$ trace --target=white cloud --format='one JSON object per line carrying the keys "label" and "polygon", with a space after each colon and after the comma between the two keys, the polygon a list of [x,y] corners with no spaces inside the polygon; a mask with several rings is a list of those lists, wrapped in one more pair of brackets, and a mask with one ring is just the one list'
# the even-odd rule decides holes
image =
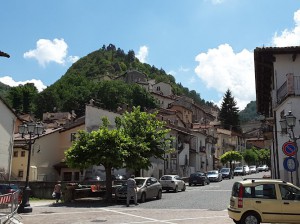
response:
{"label": "white cloud", "polygon": [[148,56],[148,47],[146,46],[141,46],[137,55],[136,54],[136,58],[138,58],[140,62],[145,63]]}
{"label": "white cloud", "polygon": [[[245,49],[238,53],[235,53],[230,45],[224,44],[214,49],[209,49],[207,53],[201,53],[197,55],[195,59],[199,64],[195,69],[196,74],[198,75],[201,80],[205,83],[208,88],[212,88],[216,90],[220,94],[224,95],[227,89],[230,89],[234,98],[237,102],[237,105],[241,111],[251,100],[255,100],[255,83],[254,66],[253,53]],[[222,102],[222,99],[219,101]]]}
{"label": "white cloud", "polygon": [[300,45],[300,10],[299,10],[294,13],[294,15],[295,27],[291,30],[285,29],[279,36],[276,31],[272,39],[272,45],[276,47],[298,46]]}
{"label": "white cloud", "polygon": [[37,60],[40,65],[44,66],[50,62],[54,62],[59,64],[64,65],[68,59],[75,60],[73,59],[78,60],[78,56],[69,56],[69,58],[67,58],[67,52],[68,46],[64,39],[54,39],[53,41],[46,39],[41,39],[37,41],[36,45],[36,49],[32,50],[28,50],[30,51],[24,53],[24,58],[32,58]]}
{"label": "white cloud", "polygon": [[19,85],[23,85],[27,83],[34,83],[34,84],[38,90],[40,92],[46,88],[46,87],[42,82],[41,80],[31,79],[33,80],[19,81],[14,81],[11,77],[7,76],[3,77],[0,77],[0,82],[1,82],[12,87],[18,86]]}

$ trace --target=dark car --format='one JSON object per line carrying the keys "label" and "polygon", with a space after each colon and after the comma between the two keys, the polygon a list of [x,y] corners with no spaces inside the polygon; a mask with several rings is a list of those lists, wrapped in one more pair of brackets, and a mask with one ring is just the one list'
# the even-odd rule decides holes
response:
{"label": "dark car", "polygon": [[222,178],[225,179],[225,178],[232,179],[234,178],[233,170],[230,168],[222,168],[220,171],[221,175],[222,173]]}
{"label": "dark car", "polygon": [[13,193],[18,191],[19,192],[18,196],[18,200],[20,204],[21,203],[22,197],[22,191],[19,187],[18,185],[14,184],[0,184],[0,195],[9,194]]}
{"label": "dark car", "polygon": [[193,185],[197,185],[199,184],[204,186],[206,184],[210,184],[210,182],[208,178],[205,173],[201,172],[195,172],[197,173],[192,173],[189,178],[189,186]]}
{"label": "dark car", "polygon": [[17,191],[21,191],[17,185],[13,184],[0,184],[0,194],[6,194],[13,193]]}

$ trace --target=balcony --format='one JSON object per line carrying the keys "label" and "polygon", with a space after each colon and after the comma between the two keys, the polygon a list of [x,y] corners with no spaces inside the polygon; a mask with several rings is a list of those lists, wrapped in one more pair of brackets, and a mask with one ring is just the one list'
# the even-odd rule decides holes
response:
{"label": "balcony", "polygon": [[285,100],[288,96],[295,95],[300,95],[300,76],[295,76],[292,74],[287,74],[287,78],[285,82],[277,89],[277,103],[278,105]]}

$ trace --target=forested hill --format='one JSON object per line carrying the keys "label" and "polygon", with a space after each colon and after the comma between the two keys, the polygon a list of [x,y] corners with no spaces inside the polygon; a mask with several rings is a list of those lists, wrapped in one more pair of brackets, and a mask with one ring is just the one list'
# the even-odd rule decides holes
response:
{"label": "forested hill", "polygon": [[[37,117],[41,117],[43,113],[47,112],[64,111],[74,111],[79,116],[84,115],[85,105],[90,99],[94,99],[97,104],[104,109],[115,110],[119,106],[125,104],[132,106],[141,106],[141,108],[153,108],[156,106],[153,97],[143,88],[136,84],[127,84],[121,81],[117,81],[114,79],[129,70],[135,70],[146,74],[148,79],[155,79],[157,83],[162,81],[170,84],[174,94],[187,96],[193,99],[200,104],[210,106],[216,106],[208,102],[201,98],[199,93],[189,89],[176,82],[175,78],[171,75],[167,74],[163,69],[159,69],[146,63],[142,63],[136,58],[133,49],[126,53],[121,49],[116,47],[112,44],[107,46],[103,45],[101,49],[95,51],[82,58],[72,65],[64,75],[53,84],[39,94],[33,85],[27,85],[24,87],[13,87],[15,88],[7,99],[12,107],[20,112],[27,113],[34,113]],[[19,96],[20,93],[25,94],[26,98]],[[20,102],[21,97],[24,102]]]}

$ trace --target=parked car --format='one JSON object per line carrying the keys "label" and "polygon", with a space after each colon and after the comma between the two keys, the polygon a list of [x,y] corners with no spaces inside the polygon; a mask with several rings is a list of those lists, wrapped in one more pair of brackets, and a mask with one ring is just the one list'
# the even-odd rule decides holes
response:
{"label": "parked car", "polygon": [[245,175],[244,168],[242,167],[236,167],[234,170],[234,175],[236,176]]}
{"label": "parked car", "polygon": [[257,167],[255,165],[251,165],[250,167],[249,165],[250,173],[257,173],[258,171],[257,172]]}
{"label": "parked car", "polygon": [[244,165],[243,167],[244,171],[245,176],[246,175],[250,174],[250,169],[248,165]]}
{"label": "parked car", "polygon": [[206,174],[202,172],[194,172],[196,173],[192,173],[189,178],[189,186],[193,185],[197,185],[199,184],[205,186],[203,185],[210,184],[210,182]]}
{"label": "parked car", "polygon": [[[135,180],[138,188],[137,193],[137,199],[143,204],[146,200],[155,198],[157,199],[161,199],[162,195],[162,186],[158,180],[156,178],[152,177],[136,177]],[[116,191],[115,195],[117,200],[126,200],[127,198],[127,183],[124,183],[124,184],[116,189]]]}
{"label": "parked car", "polygon": [[228,178],[229,179],[233,179],[234,177],[234,176],[233,172],[231,168],[222,168],[220,171],[220,172],[222,175],[222,179]]}
{"label": "parked car", "polygon": [[21,193],[20,187],[19,189],[18,185],[14,184],[0,184],[0,194],[6,194],[13,193],[17,191],[20,191]]}
{"label": "parked car", "polygon": [[259,165],[257,168],[258,172],[267,171],[269,170],[269,167],[266,165]]}
{"label": "parked car", "polygon": [[160,178],[160,182],[162,186],[162,190],[166,190],[167,191],[171,190],[177,193],[178,191],[179,190],[184,191],[186,190],[186,186],[185,182],[182,178],[177,175],[165,175]]}
{"label": "parked car", "polygon": [[222,181],[222,174],[217,170],[212,170],[207,172],[207,176],[210,182],[218,182]]}
{"label": "parked car", "polygon": [[228,207],[228,214],[230,218],[234,220],[235,223],[254,223],[258,224],[267,222],[268,223],[299,223],[300,217],[300,212],[299,208],[300,200],[300,188],[290,183],[284,181],[271,179],[247,179],[249,178],[236,182],[233,185],[230,200],[230,204]]}

